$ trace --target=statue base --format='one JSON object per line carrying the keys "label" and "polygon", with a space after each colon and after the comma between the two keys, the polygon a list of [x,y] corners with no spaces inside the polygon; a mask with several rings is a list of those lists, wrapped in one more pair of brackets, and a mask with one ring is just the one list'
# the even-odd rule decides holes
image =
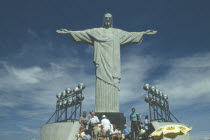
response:
{"label": "statue base", "polygon": [[119,128],[123,129],[125,124],[126,124],[126,119],[123,113],[119,112],[95,112],[95,115],[100,119],[98,120],[102,120],[102,115],[104,115],[108,118],[106,119],[109,119],[111,123],[113,122],[118,126],[116,127],[121,127]]}

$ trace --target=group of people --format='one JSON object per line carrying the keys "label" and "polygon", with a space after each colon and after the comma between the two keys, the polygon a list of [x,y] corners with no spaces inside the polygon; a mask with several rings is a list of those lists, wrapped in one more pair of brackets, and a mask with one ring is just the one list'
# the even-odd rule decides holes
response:
{"label": "group of people", "polygon": [[95,116],[95,112],[89,112],[91,113],[87,115],[86,111],[84,111],[82,117],[81,115],[79,123],[80,121],[81,126],[77,135],[76,136],[78,140],[138,140],[141,136],[143,134],[147,132],[148,130],[148,122],[149,124],[148,116],[145,117],[144,126],[140,119],[142,119],[141,115],[135,112],[135,108],[132,108],[132,112],[130,115],[130,121],[131,131],[130,131],[125,123],[124,128],[121,132],[121,128],[114,123],[115,122],[110,122],[110,120],[104,115],[102,115],[102,119],[100,122],[97,116]]}

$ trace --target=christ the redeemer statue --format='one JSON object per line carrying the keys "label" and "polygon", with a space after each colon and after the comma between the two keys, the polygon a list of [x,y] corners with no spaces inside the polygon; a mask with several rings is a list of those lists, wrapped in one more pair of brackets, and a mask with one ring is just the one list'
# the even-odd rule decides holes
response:
{"label": "christ the redeemer statue", "polygon": [[94,50],[94,56],[93,61],[95,65],[96,75],[96,92],[95,94],[96,112],[119,112],[119,99],[120,81],[121,77],[120,70],[120,47],[123,45],[140,43],[142,40],[144,35],[149,35],[156,34],[158,31],[148,30],[144,32],[130,32],[124,31],[120,29],[113,28],[112,23],[112,15],[107,12],[104,17],[103,27],[84,30],[82,31],[73,31],[65,29],[57,30],[57,33],[65,34],[69,34],[73,39],[75,41],[79,43],[86,43],[93,46]]}

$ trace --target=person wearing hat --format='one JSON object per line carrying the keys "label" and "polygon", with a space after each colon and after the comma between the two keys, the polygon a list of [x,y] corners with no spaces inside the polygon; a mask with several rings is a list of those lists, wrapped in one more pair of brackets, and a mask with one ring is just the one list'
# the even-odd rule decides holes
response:
{"label": "person wearing hat", "polygon": [[111,123],[110,122],[106,117],[104,114],[102,117],[101,123],[102,127],[102,136],[105,137],[105,140],[109,140],[109,135],[110,127]]}
{"label": "person wearing hat", "polygon": [[123,133],[125,137],[125,140],[129,140],[130,138],[130,130],[128,129],[126,123],[124,126]]}

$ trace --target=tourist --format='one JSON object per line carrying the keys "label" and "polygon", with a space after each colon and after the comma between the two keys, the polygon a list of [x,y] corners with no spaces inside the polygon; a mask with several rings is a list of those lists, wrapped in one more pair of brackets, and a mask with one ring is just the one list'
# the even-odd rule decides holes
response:
{"label": "tourist", "polygon": [[94,111],[92,111],[90,112],[89,113],[87,116],[89,120],[88,129],[91,133],[91,131],[90,129],[91,129],[90,121],[91,117],[91,113]]}
{"label": "tourist", "polygon": [[88,115],[87,116],[90,121],[91,115],[91,113],[94,111],[90,111]]}
{"label": "tourist", "polygon": [[138,122],[140,119],[139,114],[135,112],[135,108],[132,108],[132,113],[130,115],[130,123],[131,127],[132,139],[134,140],[134,139],[138,140],[138,130],[139,132],[138,126]]}
{"label": "tourist", "polygon": [[98,140],[103,139],[102,134],[102,125],[100,124],[98,124],[98,131],[97,132]]}
{"label": "tourist", "polygon": [[84,111],[83,114],[84,115],[80,117],[80,122],[79,122],[84,129],[88,129],[89,121],[89,119],[87,115],[86,116],[86,111]]}
{"label": "tourist", "polygon": [[122,133],[120,127],[117,127],[118,133],[118,139],[120,140],[122,137]]}
{"label": "tourist", "polygon": [[101,123],[102,127],[102,136],[105,137],[105,140],[109,140],[109,135],[110,127],[111,123],[110,122],[106,117],[104,114],[102,117]]}
{"label": "tourist", "polygon": [[140,122],[140,128],[142,129],[139,129],[139,135],[140,137],[138,138],[142,139],[146,137],[145,136],[146,131],[144,126],[142,122]]}
{"label": "tourist", "polygon": [[119,128],[118,129],[115,123],[113,126],[112,140],[120,140],[121,136],[121,132]]}
{"label": "tourist", "polygon": [[149,118],[150,117],[146,116],[145,117],[144,123],[145,129],[147,132],[149,128],[148,129],[149,122]]}
{"label": "tourist", "polygon": [[110,139],[112,139],[112,137],[114,130],[114,126],[115,124],[113,120],[110,125],[110,129],[109,134]]}
{"label": "tourist", "polygon": [[97,139],[98,129],[98,124],[100,124],[100,122],[97,116],[95,116],[95,112],[91,112],[90,125],[91,136],[95,139]]}
{"label": "tourist", "polygon": [[85,130],[85,135],[82,136],[82,140],[90,140],[91,138],[90,134],[89,136],[89,132],[86,128]]}
{"label": "tourist", "polygon": [[126,123],[124,126],[123,132],[125,139],[125,140],[129,140],[130,138],[130,130],[128,129]]}
{"label": "tourist", "polygon": [[79,132],[76,134],[77,140],[82,140],[82,138],[85,134],[84,130],[83,132],[83,127],[80,127]]}

